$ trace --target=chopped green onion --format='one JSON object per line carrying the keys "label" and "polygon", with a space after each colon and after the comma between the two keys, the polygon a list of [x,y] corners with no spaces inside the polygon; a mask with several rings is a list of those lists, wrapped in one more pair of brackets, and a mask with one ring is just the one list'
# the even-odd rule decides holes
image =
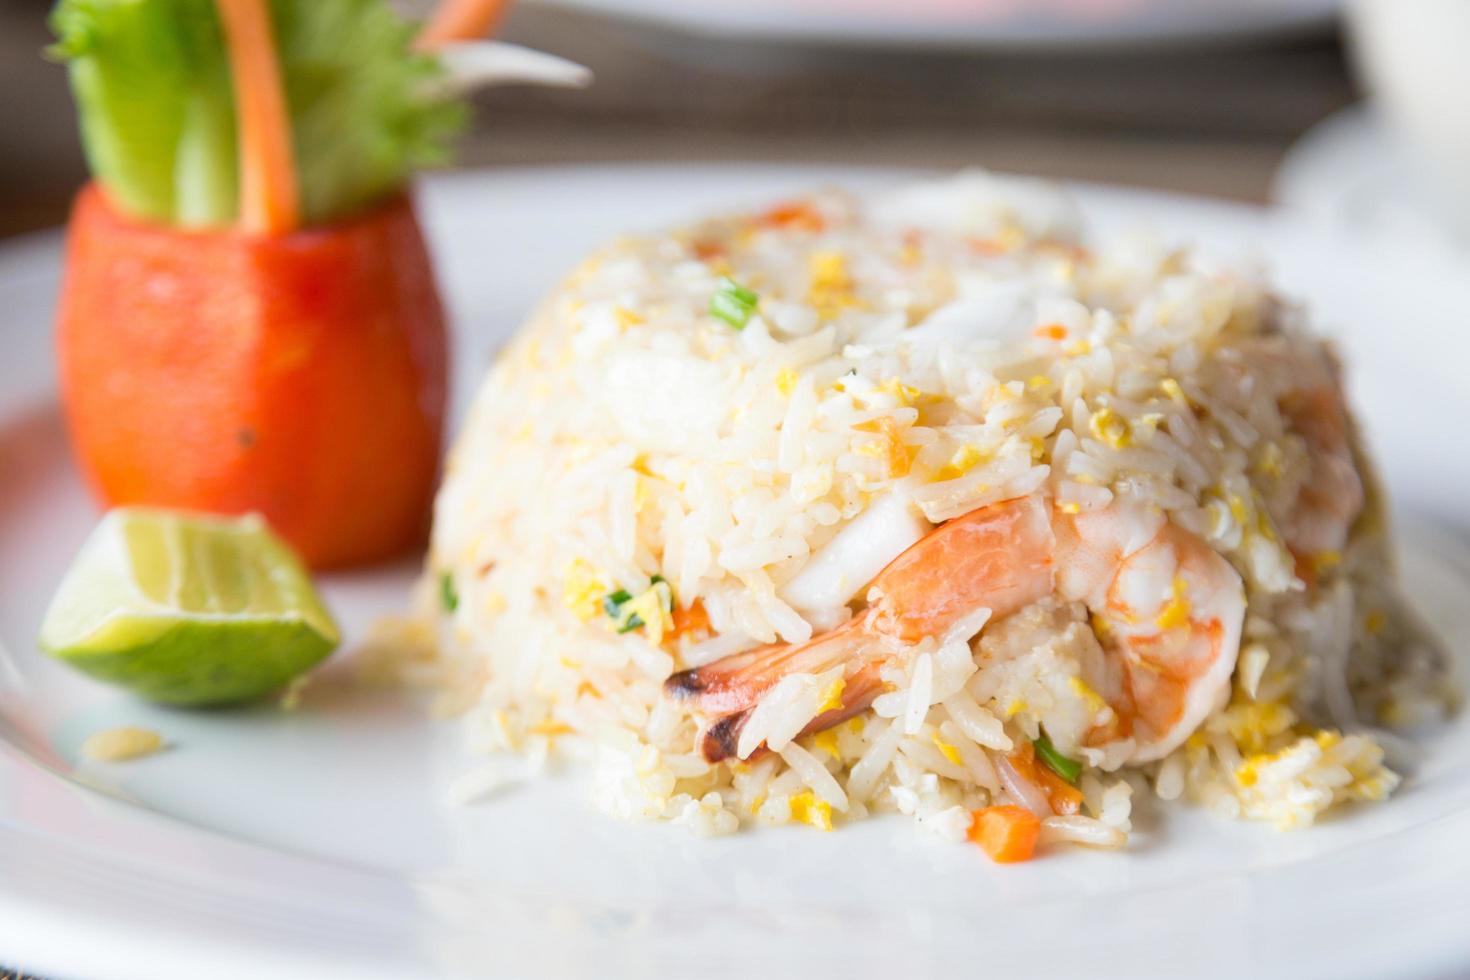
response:
{"label": "chopped green onion", "polygon": [[616,619],[621,615],[621,607],[633,598],[626,590],[620,589],[603,597],[603,611],[610,617]]}
{"label": "chopped green onion", "polygon": [[[603,610],[608,617],[614,620],[616,632],[620,634],[629,632],[646,624],[638,613],[626,611],[625,606],[635,598],[625,589],[620,589],[606,595],[602,601]],[[659,597],[660,604],[664,611],[671,613],[673,608],[673,589],[661,575],[653,575],[648,588],[656,590]]]}
{"label": "chopped green onion", "polygon": [[722,277],[718,291],[712,296],[709,308],[710,315],[722,320],[735,329],[742,330],[760,302],[757,294],[728,277]]}
{"label": "chopped green onion", "polygon": [[1075,784],[1080,776],[1082,768],[1081,763],[1060,754],[1043,731],[1033,743],[1038,756],[1045,765],[1067,782]]}
{"label": "chopped green onion", "polygon": [[629,632],[644,625],[643,621],[637,613],[627,614],[625,619],[624,606],[632,600],[633,596],[625,589],[620,589],[605,596],[603,600],[603,609],[607,616],[615,621],[615,629],[619,634]]}
{"label": "chopped green onion", "polygon": [[452,574],[447,571],[440,574],[439,585],[439,597],[442,607],[448,612],[452,613],[456,611],[459,603],[459,597]]}

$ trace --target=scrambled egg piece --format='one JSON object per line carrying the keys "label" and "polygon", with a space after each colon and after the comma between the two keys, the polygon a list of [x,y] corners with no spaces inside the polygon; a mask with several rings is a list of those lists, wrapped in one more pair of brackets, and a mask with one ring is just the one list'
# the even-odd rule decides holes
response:
{"label": "scrambled egg piece", "polygon": [[564,573],[563,603],[582,621],[589,621],[602,612],[602,600],[612,589],[612,584],[595,568],[583,559],[574,559],[567,567]]}
{"label": "scrambled egg piece", "polygon": [[788,367],[783,367],[777,374],[775,378],[775,385],[779,393],[785,396],[791,395],[795,388],[798,380],[797,373]]}
{"label": "scrambled egg piece", "polygon": [[937,731],[931,734],[931,739],[938,750],[952,763],[958,766],[962,766],[963,764],[957,748],[953,745],[941,739]]}
{"label": "scrambled egg piece", "polygon": [[955,479],[964,475],[987,460],[987,455],[974,446],[967,444],[956,451],[945,466],[934,473],[934,482],[940,482]]}
{"label": "scrambled egg piece", "polygon": [[841,760],[841,756],[836,731],[828,729],[814,735],[811,740],[814,747],[826,753],[835,759]]}
{"label": "scrambled egg piece", "polygon": [[1111,408],[1103,407],[1093,412],[1089,419],[1089,429],[1095,438],[1114,449],[1125,449],[1132,441],[1127,421]]}
{"label": "scrambled egg piece", "polygon": [[829,831],[833,829],[831,805],[819,798],[812,791],[808,790],[790,797],[791,818],[795,821],[807,824],[823,831]]}
{"label": "scrambled egg piece", "polygon": [[845,679],[837,678],[827,689],[824,693],[823,700],[818,709],[818,713],[824,713],[841,707],[843,702],[841,696],[846,686]]}

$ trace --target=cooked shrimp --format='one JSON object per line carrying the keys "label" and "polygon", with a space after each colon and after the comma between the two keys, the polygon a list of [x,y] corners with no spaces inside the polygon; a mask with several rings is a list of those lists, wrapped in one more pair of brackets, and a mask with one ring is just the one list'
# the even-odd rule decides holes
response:
{"label": "cooked shrimp", "polygon": [[1050,591],[1052,538],[1047,508],[1039,498],[1025,497],[982,508],[940,526],[893,560],[875,579],[868,594],[872,604],[846,624],[801,644],[769,646],[738,654],[671,676],[664,685],[667,696],[691,701],[709,716],[721,716],[703,734],[700,746],[711,762],[728,755],[744,719],[729,717],[746,712],[781,678],[795,672],[819,673],[847,663],[849,677],[842,693],[842,719],[864,709],[881,690],[881,684],[856,684],[851,675],[861,673],[867,659],[884,654],[883,639],[913,642],[925,636],[937,636],[979,608],[990,608],[992,616],[1005,616]]}
{"label": "cooked shrimp", "polygon": [[[886,688],[880,676],[880,661],[855,662],[840,694],[840,705],[816,716],[803,728],[798,737],[816,733],[835,726],[867,709]],[[751,707],[721,716],[700,733],[700,749],[708,761],[716,762],[736,755],[741,732],[751,713]]]}
{"label": "cooked shrimp", "polygon": [[1365,490],[1355,446],[1355,435],[1345,403],[1338,365],[1325,348],[1283,353],[1278,347],[1262,345],[1253,355],[1259,364],[1274,364],[1289,380],[1289,387],[1277,397],[1277,404],[1287,428],[1286,436],[1301,439],[1308,464],[1297,491],[1283,506],[1279,501],[1271,514],[1289,550],[1296,556],[1299,576],[1312,584],[1318,566],[1343,550],[1350,531],[1365,505]]}
{"label": "cooked shrimp", "polygon": [[1144,762],[1163,757],[1179,745],[1227,698],[1239,647],[1246,602],[1240,577],[1230,563],[1196,536],[1144,509],[1118,505],[1075,517],[1057,511],[1053,524],[1057,538],[1058,592],[1063,598],[1082,601],[1093,615],[1093,629],[1106,654],[1100,666],[1103,676],[1087,678],[1114,710],[1114,722],[1088,734],[1089,743],[1100,744],[1131,736],[1135,746],[1128,761]]}
{"label": "cooked shrimp", "polygon": [[1341,551],[1346,543],[1349,531],[1364,506],[1364,488],[1358,469],[1340,389],[1333,377],[1330,383],[1294,392],[1282,401],[1281,409],[1305,443],[1309,454],[1310,470],[1292,507],[1282,520],[1283,537],[1299,561]]}
{"label": "cooked shrimp", "polygon": [[1113,710],[1108,724],[1089,733],[1090,745],[1132,738],[1131,762],[1161,758],[1183,741],[1227,693],[1238,650],[1245,605],[1241,580],[1230,564],[1200,539],[1144,509],[1115,506],[1077,517],[1054,510],[1038,495],[985,506],[939,527],[893,560],[873,581],[867,608],[843,626],[801,644],[760,648],[671,676],[664,687],[667,695],[689,701],[713,719],[701,736],[701,751],[713,762],[731,755],[749,711],[781,678],[795,672],[817,673],[847,664],[840,706],[813,720],[806,731],[818,731],[865,709],[882,689],[877,668],[903,644],[941,635],[981,608],[989,608],[992,622],[1052,594],[1087,605],[1106,656],[1100,665],[1084,665],[1092,683]]}

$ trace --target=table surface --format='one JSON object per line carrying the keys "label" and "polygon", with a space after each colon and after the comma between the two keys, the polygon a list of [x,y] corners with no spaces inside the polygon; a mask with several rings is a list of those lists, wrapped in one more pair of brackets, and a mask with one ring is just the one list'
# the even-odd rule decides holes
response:
{"label": "table surface", "polygon": [[[858,52],[771,45],[725,45],[536,5],[518,7],[507,24],[505,38],[564,55],[594,68],[597,82],[581,92],[512,87],[482,94],[458,162],[469,167],[567,162],[743,159],[920,165],[947,168],[969,165],[1263,201],[1281,156],[1310,125],[1357,98],[1339,42],[1333,35],[1258,45],[1125,50],[1093,54],[1038,54]],[[0,236],[58,223],[84,174],[63,70],[39,57],[48,36],[43,19],[50,0],[14,0],[0,9],[0,86],[27,98],[0,100]]]}

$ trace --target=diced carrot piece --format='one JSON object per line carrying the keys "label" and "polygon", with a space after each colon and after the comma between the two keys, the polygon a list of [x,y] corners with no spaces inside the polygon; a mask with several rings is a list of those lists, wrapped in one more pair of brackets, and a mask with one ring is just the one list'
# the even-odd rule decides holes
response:
{"label": "diced carrot piece", "polygon": [[1015,863],[1027,861],[1033,857],[1040,829],[1040,820],[1028,810],[1020,806],[1004,805],[987,807],[974,811],[968,835],[970,840],[976,843],[997,863]]}
{"label": "diced carrot piece", "polygon": [[686,634],[702,632],[707,633],[710,629],[710,623],[707,611],[701,600],[696,599],[690,606],[675,609],[672,614],[673,628],[667,635],[667,639],[675,639]]}
{"label": "diced carrot piece", "polygon": [[692,250],[696,258],[706,262],[722,257],[727,253],[723,244],[713,241],[697,241],[692,245]]}
{"label": "diced carrot piece", "polygon": [[761,216],[760,222],[766,226],[797,229],[816,232],[825,228],[825,219],[810,203],[803,201],[795,201],[777,205],[771,208]]}

